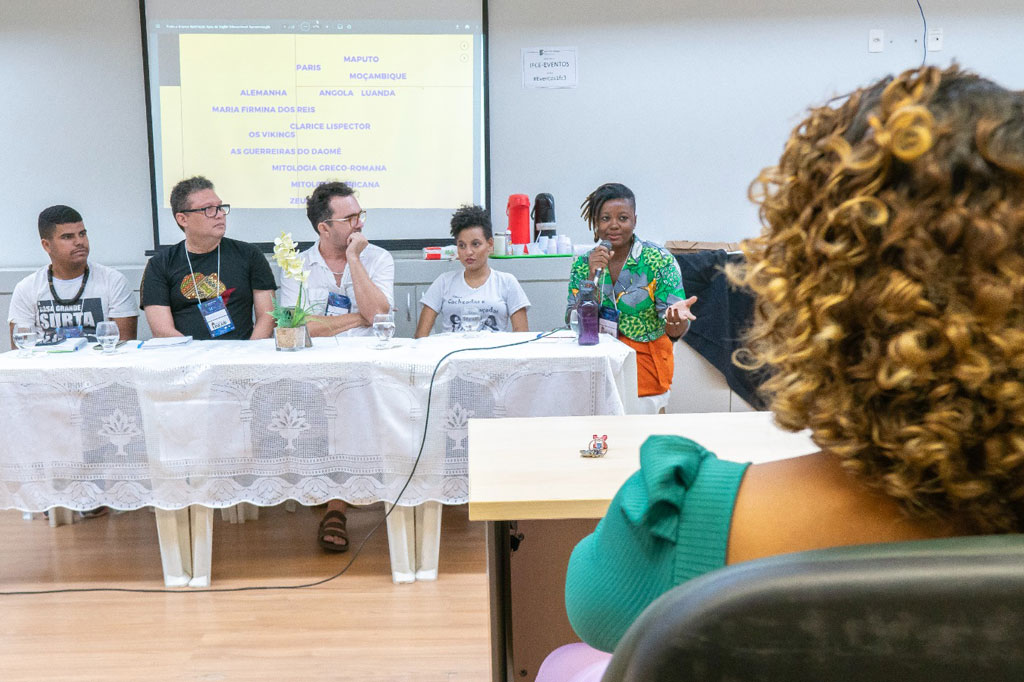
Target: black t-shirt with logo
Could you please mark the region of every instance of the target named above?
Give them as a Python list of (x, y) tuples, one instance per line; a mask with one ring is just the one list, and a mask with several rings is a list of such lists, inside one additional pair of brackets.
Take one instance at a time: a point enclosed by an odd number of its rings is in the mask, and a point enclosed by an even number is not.
[[(220, 244), (220, 271), (218, 279), (218, 249), (202, 254), (186, 253), (184, 241), (160, 252), (149, 260), (144, 273), (140, 292), (141, 306), (158, 305), (170, 307), (175, 327), (181, 333), (199, 339), (210, 339), (211, 335), (198, 307), (199, 300), (205, 301), (220, 295), (223, 299), (235, 328), (216, 339), (249, 339), (253, 331), (253, 290), (276, 290), (276, 283), (267, 260), (257, 247), (251, 244), (223, 237)], [(189, 258), (193, 267), (190, 273)]]

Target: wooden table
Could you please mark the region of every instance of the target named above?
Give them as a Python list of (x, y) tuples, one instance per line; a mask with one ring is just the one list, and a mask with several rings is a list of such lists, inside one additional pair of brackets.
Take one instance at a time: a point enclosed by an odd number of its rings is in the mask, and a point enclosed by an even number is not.
[[(532, 680), (543, 657), (556, 646), (575, 640), (564, 610), (564, 575), (568, 557), (577, 541), (592, 530), (623, 482), (639, 468), (639, 448), (650, 434), (671, 434), (689, 437), (726, 460), (760, 463), (803, 455), (818, 451), (807, 435), (784, 432), (774, 425), (771, 413), (761, 412), (469, 420), (469, 519), (489, 522), (487, 537), (492, 631), (492, 675), (493, 681)], [(594, 434), (608, 436), (609, 453), (601, 459), (581, 458), (580, 453)]]

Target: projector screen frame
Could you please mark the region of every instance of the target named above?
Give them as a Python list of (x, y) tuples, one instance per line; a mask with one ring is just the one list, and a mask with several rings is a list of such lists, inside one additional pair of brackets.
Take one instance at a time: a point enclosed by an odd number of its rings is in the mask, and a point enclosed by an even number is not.
[[(144, 84), (151, 195), (150, 199), (154, 249), (145, 252), (145, 256), (151, 256), (163, 249), (170, 248), (174, 244), (160, 244), (159, 213), (161, 209), (158, 202), (156, 159), (153, 118), (151, 84), (149, 69), (149, 51), (146, 9), (146, 0), (139, 0), (139, 8)], [(480, 204), (489, 210), (489, 199), (491, 191), (489, 127), (489, 79), (488, 0), (481, 0), (482, 96), (483, 196)], [(454, 244), (454, 239), (449, 236), (434, 238), (398, 239), (369, 239), (370, 243), (390, 251), (418, 250), (428, 246)], [(271, 253), (275, 244), (271, 242), (251, 242), (265, 253)], [(313, 241), (298, 241), (299, 248), (304, 249), (312, 245)]]

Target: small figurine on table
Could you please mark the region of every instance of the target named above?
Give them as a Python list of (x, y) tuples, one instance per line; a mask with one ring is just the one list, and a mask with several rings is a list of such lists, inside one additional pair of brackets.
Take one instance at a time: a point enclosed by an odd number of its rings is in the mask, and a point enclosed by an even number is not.
[(589, 444), (588, 449), (580, 451), (581, 456), (585, 457), (596, 458), (603, 457), (608, 452), (607, 435), (599, 436), (595, 434)]

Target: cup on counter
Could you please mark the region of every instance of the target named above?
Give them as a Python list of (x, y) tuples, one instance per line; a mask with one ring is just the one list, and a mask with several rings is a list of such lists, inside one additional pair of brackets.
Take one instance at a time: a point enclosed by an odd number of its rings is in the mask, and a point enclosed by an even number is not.
[(493, 244), (493, 254), (501, 256), (506, 255), (506, 245), (507, 235), (504, 233), (495, 233), (493, 236), (494, 243)]
[(524, 255), (525, 251), (525, 244), (512, 244), (513, 255), (520, 256)]
[(548, 245), (551, 238), (545, 236), (538, 237), (535, 245), (531, 245), (530, 254), (544, 254), (548, 253)]
[(557, 245), (556, 252), (559, 254), (573, 254), (573, 248), (571, 240), (568, 235), (557, 235)]

